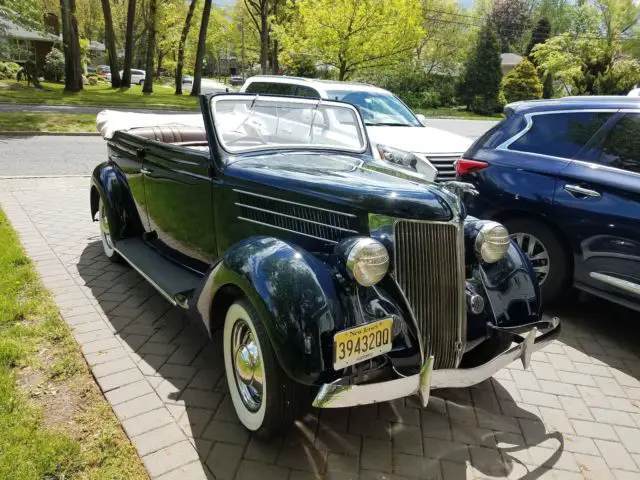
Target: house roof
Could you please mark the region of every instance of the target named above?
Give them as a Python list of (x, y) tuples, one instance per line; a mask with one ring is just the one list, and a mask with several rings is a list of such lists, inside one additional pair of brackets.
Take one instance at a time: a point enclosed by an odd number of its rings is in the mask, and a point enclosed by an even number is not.
[(60, 38), (57, 36), (49, 33), (31, 29), (17, 23), (9, 18), (8, 16), (17, 17), (17, 14), (11, 10), (7, 9), (0, 9), (0, 28), (5, 37), (24, 40), (60, 42)]
[(520, 63), (523, 59), (523, 57), (514, 53), (502, 53), (501, 56), (501, 63), (504, 67), (506, 65), (513, 66), (514, 66)]

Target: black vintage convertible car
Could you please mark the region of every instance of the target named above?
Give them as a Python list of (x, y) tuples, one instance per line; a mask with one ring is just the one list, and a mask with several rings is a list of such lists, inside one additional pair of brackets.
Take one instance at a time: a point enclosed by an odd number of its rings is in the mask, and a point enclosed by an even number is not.
[(554, 338), (561, 328), (558, 319), (542, 320), (539, 288), (530, 263), (500, 224), (467, 216), (456, 192), (466, 185), (424, 183), (410, 165), (397, 165), (372, 158), (362, 119), (354, 106), (338, 102), (244, 94), (201, 96), (202, 116), (149, 116), (104, 111), (99, 117), (99, 128), (108, 140), (108, 159), (94, 170), (90, 191), (91, 215), (99, 221), (105, 254), (113, 261), (127, 261), (170, 302), (199, 320), (208, 333), (222, 329), (225, 368), (230, 393), (237, 415), (246, 428), (266, 437), (284, 429), (310, 404), (324, 409), (375, 403), (417, 394), (426, 406), (431, 389), (468, 386), (481, 382), (512, 361), (521, 359), (526, 368), (532, 353)]

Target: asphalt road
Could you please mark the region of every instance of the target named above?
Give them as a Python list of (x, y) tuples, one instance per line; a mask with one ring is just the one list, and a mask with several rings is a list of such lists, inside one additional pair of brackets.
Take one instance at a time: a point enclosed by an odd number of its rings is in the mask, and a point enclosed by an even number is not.
[[(102, 137), (72, 136), (44, 136), (10, 137), (0, 137), (0, 176), (48, 176), (71, 175), (90, 175), (94, 166), (106, 159), (106, 145)], [(441, 119), (433, 119), (428, 121), (431, 126), (454, 132), (474, 139), (496, 123), (488, 121)]]

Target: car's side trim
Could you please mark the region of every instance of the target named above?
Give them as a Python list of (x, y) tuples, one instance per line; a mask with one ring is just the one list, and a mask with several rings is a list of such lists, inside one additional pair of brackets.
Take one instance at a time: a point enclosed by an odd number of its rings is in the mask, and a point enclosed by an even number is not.
[(280, 230), (308, 237), (328, 243), (336, 244), (339, 242), (320, 237), (281, 227), (271, 224), (258, 221), (244, 217), (238, 215), (237, 219), (241, 220), (256, 224), (261, 225)]
[(113, 247), (117, 253), (135, 270), (167, 300), (174, 306), (177, 306), (178, 304), (175, 298), (174, 298), (166, 292), (137, 266), (133, 261), (126, 257), (126, 256), (122, 251), (118, 249), (117, 245)]
[(640, 295), (640, 284), (635, 283), (630, 281), (618, 278), (608, 275), (597, 272), (591, 272), (590, 277), (594, 279), (607, 284), (637, 295)]
[(310, 205), (302, 203), (286, 200), (279, 198), (269, 196), (246, 191), (239, 189), (233, 189), (233, 191), (239, 193), (247, 195), (276, 201), (290, 204), (304, 207), (312, 209), (325, 211), (327, 212), (345, 216), (353, 218), (357, 218), (357, 215), (353, 214), (324, 208)]
[(344, 228), (324, 223), (306, 219), (301, 217), (294, 216), (278, 212), (253, 206), (238, 202), (234, 202), (237, 206), (254, 210), (275, 215), (305, 222), (329, 228), (341, 231), (346, 232), (357, 234), (359, 233), (358, 231)]

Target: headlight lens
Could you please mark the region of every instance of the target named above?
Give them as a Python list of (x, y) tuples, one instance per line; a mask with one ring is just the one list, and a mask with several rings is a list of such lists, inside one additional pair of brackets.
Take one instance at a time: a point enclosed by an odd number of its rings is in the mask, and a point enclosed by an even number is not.
[(377, 148), (381, 158), (387, 161), (413, 170), (417, 170), (417, 165), (420, 159), (412, 153), (400, 150), (383, 145), (378, 145)]
[(506, 228), (502, 225), (496, 222), (486, 222), (481, 228), (475, 240), (475, 250), (477, 255), (486, 263), (494, 263), (502, 259), (506, 254), (510, 244), (509, 234)]
[(347, 267), (359, 284), (366, 287), (372, 286), (376, 284), (386, 275), (389, 265), (389, 256), (385, 247), (379, 241), (369, 238), (362, 238), (355, 242), (348, 254), (347, 259)]

